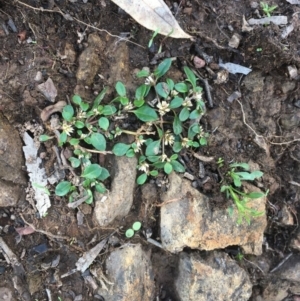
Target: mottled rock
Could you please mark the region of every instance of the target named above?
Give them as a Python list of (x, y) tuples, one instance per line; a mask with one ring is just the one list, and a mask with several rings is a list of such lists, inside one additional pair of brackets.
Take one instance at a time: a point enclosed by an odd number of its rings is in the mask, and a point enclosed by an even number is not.
[(79, 58), (79, 66), (76, 75), (78, 84), (91, 85), (101, 65), (101, 61), (100, 60), (99, 55), (103, 49), (103, 43), (101, 39), (97, 33), (91, 33), (88, 38), (88, 46), (81, 54)]
[(133, 196), (135, 184), (136, 174), (137, 158), (129, 158), (125, 157), (114, 157), (113, 161), (114, 160), (111, 173), (112, 180), (111, 191), (105, 195), (108, 197), (103, 202), (103, 195), (95, 191), (95, 203), (94, 216), (96, 220), (101, 226), (105, 226), (112, 222), (116, 217), (123, 217), (127, 215), (131, 207), (133, 200)]
[(293, 281), (300, 282), (300, 255), (298, 254), (294, 254), (289, 258), (273, 273), (282, 279)]
[(280, 123), (283, 129), (286, 130), (291, 130), (296, 127), (300, 125), (300, 112), (297, 112), (293, 114), (283, 114), (280, 119)]
[(200, 255), (201, 254), (197, 253), (188, 254), (183, 252), (180, 256), (178, 272), (178, 276), (175, 283), (176, 290), (179, 297), (180, 301), (206, 301), (210, 300), (235, 301), (248, 301), (252, 292), (252, 285), (247, 273), (239, 267), (239, 265), (226, 254), (215, 251)]
[(280, 279), (278, 278), (272, 278), (274, 279), (270, 279), (264, 289), (263, 288), (262, 299), (264, 301), (281, 301), (289, 295), (289, 290), (291, 286), (291, 284), (289, 281)]
[[(170, 200), (175, 200), (161, 207), (160, 224), (162, 246), (170, 252), (179, 252), (185, 247), (203, 250), (212, 250), (233, 245), (238, 245), (242, 247), (245, 253), (250, 253), (258, 255), (262, 253), (262, 248), (263, 234), (267, 223), (265, 214), (259, 217), (253, 218), (250, 225), (244, 221), (241, 225), (237, 225), (238, 216), (235, 210), (232, 217), (230, 217), (226, 208), (214, 208), (214, 211), (210, 206), (211, 200), (207, 197), (191, 186), (189, 181), (181, 178), (176, 173), (171, 173), (169, 177), (170, 187), (168, 191), (162, 195), (162, 201), (166, 202)], [(265, 198), (251, 200), (247, 205), (259, 211), (265, 211)], [(260, 191), (257, 187), (251, 186), (251, 191)]]
[(290, 92), (295, 89), (296, 85), (295, 81), (287, 81), (283, 83), (282, 82), (281, 89), (284, 94), (288, 94), (286, 93)]
[(295, 249), (296, 250), (300, 251), (300, 228), (298, 228), (292, 239), (290, 244), (291, 248)]
[(265, 78), (266, 77), (262, 76), (262, 72), (258, 71), (254, 71), (252, 72), (246, 76), (243, 82), (243, 83), (248, 90), (252, 92), (258, 92), (263, 91), (264, 87), (264, 82)]
[(12, 206), (16, 205), (16, 204), (20, 198), (22, 192), (20, 187), (17, 186), (11, 182), (8, 182), (0, 180), (0, 207), (5, 207)]
[[(119, 300), (126, 301), (153, 301), (155, 292), (154, 279), (150, 257), (142, 248), (140, 244), (135, 245), (126, 245), (122, 248), (112, 252), (106, 262), (106, 276), (112, 285), (109, 290), (101, 289), (99, 290), (98, 294), (103, 296), (106, 301), (115, 301)], [(99, 281), (103, 281), (101, 278)]]
[(13, 291), (6, 287), (0, 287), (0, 301), (13, 301), (16, 299), (13, 296)]

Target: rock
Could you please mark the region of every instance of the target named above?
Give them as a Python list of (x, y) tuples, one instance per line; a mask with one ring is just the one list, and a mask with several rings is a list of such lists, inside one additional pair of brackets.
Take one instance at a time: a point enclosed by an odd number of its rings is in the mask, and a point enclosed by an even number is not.
[(265, 78), (266, 77), (262, 76), (262, 72), (258, 71), (254, 71), (245, 77), (245, 78), (243, 82), (246, 88), (252, 92), (258, 92), (263, 91), (264, 87), (264, 82)]
[(38, 90), (46, 97), (46, 99), (52, 102), (55, 102), (55, 99), (57, 95), (57, 90), (51, 78), (49, 77), (46, 81), (45, 83), (42, 83), (37, 86)]
[[(263, 233), (267, 223), (265, 214), (259, 217), (253, 218), (249, 226), (244, 220), (240, 225), (237, 225), (237, 215), (236, 210), (231, 218), (226, 208), (216, 208), (212, 211), (209, 204), (211, 203), (210, 199), (192, 187), (189, 181), (181, 178), (175, 173), (169, 174), (170, 188), (162, 197), (163, 202), (174, 200), (161, 207), (160, 221), (161, 239), (163, 248), (171, 252), (179, 252), (185, 247), (203, 250), (212, 250), (233, 245), (239, 245), (244, 249), (244, 253), (259, 255), (262, 253)], [(265, 211), (265, 198), (261, 198), (249, 201), (248, 206), (259, 211)], [(247, 188), (253, 191), (261, 191), (253, 186)]]
[(107, 198), (105, 201), (101, 201), (103, 196), (104, 195), (97, 192), (96, 191), (94, 196), (95, 202), (94, 217), (101, 226), (105, 226), (112, 222), (116, 217), (123, 217), (127, 215), (131, 207), (133, 200), (133, 196), (135, 184), (136, 174), (137, 158), (129, 158), (125, 157), (114, 157), (113, 161), (114, 160), (111, 173), (112, 179), (111, 192), (107, 193)]
[(300, 255), (298, 254), (294, 254), (289, 258), (273, 273), (282, 279), (293, 281), (300, 282)]
[(22, 145), (21, 141), (19, 137), (19, 133), (11, 126), (2, 113), (0, 111), (0, 180), (0, 206), (11, 206), (15, 205), (19, 198), (20, 188), (15, 186), (17, 185), (15, 184), (24, 185), (27, 183), (26, 179), (25, 174), (22, 170), (22, 166), (24, 165), (24, 161), (22, 151)]
[(294, 235), (292, 239), (290, 244), (291, 248), (295, 249), (296, 250), (300, 251), (300, 229), (299, 227), (297, 231)]
[(106, 276), (113, 285), (109, 290), (101, 289), (97, 292), (107, 301), (114, 301), (118, 300), (127, 301), (153, 301), (155, 292), (154, 279), (150, 257), (146, 252), (142, 250), (141, 245), (137, 244), (138, 245), (126, 245), (122, 248), (112, 252), (106, 262)]
[(0, 287), (0, 301), (13, 301), (16, 299), (13, 296), (13, 291), (6, 287)]
[(291, 130), (296, 127), (300, 125), (300, 112), (297, 112), (293, 114), (283, 114), (280, 119), (280, 123), (283, 129), (286, 130)]
[(178, 271), (178, 276), (175, 283), (176, 290), (179, 297), (180, 301), (188, 301), (192, 300), (203, 301), (211, 300), (234, 301), (248, 301), (252, 292), (252, 285), (247, 273), (239, 267), (239, 265), (226, 254), (215, 251), (201, 255), (198, 253), (189, 254), (185, 253), (180, 254), (179, 266)]
[(101, 60), (100, 62), (99, 56), (103, 49), (103, 43), (101, 39), (97, 33), (91, 33), (88, 38), (88, 47), (83, 51), (79, 57), (79, 66), (76, 75), (78, 84), (87, 85), (91, 85), (101, 65)]
[(288, 208), (287, 205), (283, 205), (281, 212), (280, 210), (280, 214), (279, 221), (284, 225), (288, 225), (286, 226), (293, 225), (294, 225), (294, 219), (292, 214)]
[(284, 94), (288, 94), (286, 93), (293, 91), (295, 89), (296, 85), (295, 81), (287, 81), (283, 83), (282, 82), (281, 89)]

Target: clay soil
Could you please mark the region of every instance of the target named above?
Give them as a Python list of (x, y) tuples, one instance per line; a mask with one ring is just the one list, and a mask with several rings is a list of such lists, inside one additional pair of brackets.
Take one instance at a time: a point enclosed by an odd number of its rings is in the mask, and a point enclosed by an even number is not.
[[(299, 191), (300, 181), (299, 111), (300, 105), (299, 78), (291, 79), (287, 66), (300, 66), (300, 44), (298, 26), (285, 40), (280, 37), (280, 28), (275, 25), (257, 27), (249, 32), (242, 32), (243, 18), (257, 17), (248, 0), (233, 1), (229, 0), (218, 1), (166, 1), (172, 9), (175, 3), (182, 5), (176, 19), (186, 31), (195, 37), (195, 41), (170, 39), (158, 36), (149, 50), (147, 46), (152, 33), (138, 24), (128, 15), (108, 0), (69, 1), (65, 0), (34, 0), (10, 1), (0, 0), (0, 19), (7, 29), (0, 28), (0, 110), (14, 127), (20, 128), (27, 124), (45, 126), (40, 118), (40, 111), (50, 104), (37, 89), (35, 79), (37, 71), (41, 71), (43, 79), (51, 78), (58, 91), (57, 100), (65, 100), (73, 95), (77, 84), (78, 58), (87, 45), (87, 36), (92, 33), (98, 33), (103, 42), (101, 49), (96, 49), (101, 64), (92, 84), (83, 89), (84, 97), (90, 101), (105, 86), (110, 86), (112, 96), (113, 84), (109, 79), (119, 77), (112, 73), (123, 72), (121, 76), (124, 84), (134, 88), (133, 71), (145, 67), (154, 68), (161, 58), (152, 64), (160, 43), (165, 57), (175, 57), (171, 72), (176, 79), (180, 78), (183, 64), (193, 67), (193, 56), (203, 57), (203, 53), (211, 57), (209, 68), (198, 69), (199, 75), (207, 79), (211, 88), (212, 104), (209, 105), (206, 92), (207, 113), (201, 120), (201, 124), (210, 135), (208, 146), (202, 148), (201, 155), (215, 157), (213, 162), (204, 163), (205, 173), (213, 180), (198, 188), (204, 193), (214, 197), (214, 206), (227, 206), (226, 201), (220, 192), (220, 180), (216, 160), (221, 157), (227, 162), (253, 162), (264, 172), (264, 180), (260, 183), (262, 190), (270, 190), (266, 207), (268, 223), (265, 235), (264, 253), (260, 258), (274, 268), (289, 252), (297, 252), (290, 247), (290, 242), (297, 229), (300, 215)], [(159, 237), (159, 210), (155, 207), (159, 202), (159, 194), (164, 185), (152, 197), (154, 202), (146, 206), (141, 197), (140, 187), (136, 188), (133, 208), (127, 217), (114, 223), (108, 228), (100, 228), (92, 219), (92, 206), (85, 206), (84, 213), (87, 217), (83, 226), (78, 226), (76, 212), (68, 208), (63, 198), (51, 197), (52, 206), (47, 216), (39, 219), (24, 196), (16, 207), (1, 209), (0, 226), (8, 226), (8, 231), (0, 233), (12, 250), (21, 260), (25, 270), (26, 280), (33, 300), (48, 300), (44, 287), (45, 283), (52, 288), (53, 300), (74, 300), (74, 296), (82, 295), (82, 300), (94, 300), (91, 289), (78, 272), (61, 280), (59, 276), (73, 269), (79, 256), (106, 235), (117, 229), (118, 247), (127, 242), (123, 231), (136, 220), (141, 220), (144, 226), (152, 229), (155, 238)], [(177, 300), (173, 293), (172, 280), (178, 256), (168, 254), (148, 243), (147, 248), (151, 249), (155, 272), (158, 300)], [(228, 78), (225, 83), (216, 83), (216, 77), (219, 71), (216, 66), (220, 59), (252, 68), (252, 74), (246, 78), (240, 74), (227, 74)], [(56, 239), (40, 232), (25, 236), (17, 244), (15, 228), (26, 226), (25, 221), (32, 224), (38, 229), (69, 238), (65, 240)], [(285, 1), (274, 0), (271, 4), (278, 4), (276, 14), (286, 16), (290, 19), (299, 17), (300, 8)], [(249, 273), (258, 292), (264, 278), (263, 274), (251, 264), (244, 262), (243, 266)], [(12, 270), (0, 254), (0, 265), (4, 270), (0, 274), (0, 283), (11, 286)], [(182, 154), (186, 159), (190, 173), (197, 175), (199, 171), (198, 161), (188, 154)], [(234, 32), (242, 36), (238, 49), (229, 47), (228, 43)], [(47, 153), (46, 168), (51, 169), (56, 157), (47, 149), (42, 149)], [(51, 261), (60, 255), (59, 265), (53, 269), (42, 268), (43, 264)], [(227, 98), (235, 91), (239, 91), (242, 97), (230, 103)], [(146, 245), (144, 237), (141, 233), (131, 240)], [(234, 246), (226, 251), (234, 257), (240, 250)], [(96, 262), (101, 263), (110, 250), (106, 249)], [(16, 31), (7, 25), (8, 19), (14, 22)], [(124, 64), (130, 68), (126, 73), (121, 70)], [(65, 60), (63, 56), (73, 54), (73, 59)], [(123, 47), (128, 48), (128, 56), (123, 55)], [(35, 43), (26, 43), (29, 36)], [(78, 42), (81, 34), (85, 34), (82, 41)], [(254, 138), (259, 134), (260, 141)], [(120, 36), (130, 40), (125, 41)], [(165, 177), (161, 176), (164, 184)]]

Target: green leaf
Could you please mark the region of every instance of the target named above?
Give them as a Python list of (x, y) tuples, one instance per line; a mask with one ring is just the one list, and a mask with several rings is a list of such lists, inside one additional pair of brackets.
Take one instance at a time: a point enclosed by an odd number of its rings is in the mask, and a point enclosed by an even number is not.
[(181, 121), (186, 121), (188, 119), (190, 114), (188, 108), (186, 107), (184, 107), (181, 111), (179, 115), (180, 122)]
[(145, 105), (141, 107), (134, 111), (133, 112), (136, 116), (136, 117), (142, 121), (147, 122), (155, 121), (158, 120), (158, 116), (155, 110), (147, 105)]
[(110, 105), (105, 105), (101, 111), (101, 115), (102, 114), (106, 116), (113, 115), (117, 110), (114, 106)]
[(85, 191), (85, 195), (88, 195), (89, 197), (86, 201), (85, 199), (85, 203), (90, 204), (94, 203), (93, 202), (93, 194), (91, 190), (90, 189), (86, 189)]
[(146, 147), (146, 151), (145, 153), (147, 157), (150, 156), (154, 156), (158, 154), (159, 153), (161, 140), (157, 140), (152, 142)]
[(73, 95), (72, 100), (74, 104), (79, 105), (80, 105), (80, 104), (82, 101), (81, 97), (78, 95)]
[(139, 78), (144, 77), (148, 77), (150, 74), (150, 72), (146, 70), (141, 70), (135, 75)]
[(135, 157), (135, 154), (134, 149), (130, 148), (126, 153), (126, 157), (130, 158)]
[(263, 172), (259, 171), (252, 171), (251, 174), (254, 178), (255, 180), (255, 178), (259, 178), (263, 176)]
[(148, 156), (147, 159), (149, 161), (152, 163), (157, 162), (159, 159), (160, 161), (160, 156)]
[(119, 97), (119, 99), (120, 103), (124, 106), (128, 105), (129, 101), (130, 100), (126, 97)]
[(237, 187), (241, 187), (241, 180), (239, 176), (235, 174), (231, 174), (231, 176), (234, 182), (234, 185)]
[(39, 140), (40, 142), (44, 142), (50, 139), (51, 139), (53, 138), (47, 135), (40, 135)]
[(196, 82), (197, 80), (195, 75), (192, 71), (191, 69), (186, 66), (183, 67), (185, 68), (183, 68), (188, 80), (192, 85), (193, 86), (193, 90), (195, 90), (196, 86)]
[(166, 162), (164, 166), (164, 171), (166, 174), (170, 174), (172, 172), (173, 168), (172, 164), (168, 162)]
[(182, 131), (182, 124), (178, 117), (177, 116), (174, 118), (173, 125), (173, 131), (175, 135), (179, 135)]
[(176, 96), (171, 102), (169, 107), (172, 109), (173, 109), (177, 108), (181, 106), (183, 102), (183, 99), (179, 97)]
[(55, 194), (58, 196), (65, 196), (70, 191), (71, 187), (72, 186), (70, 182), (66, 181), (64, 181), (60, 182), (56, 187), (55, 190)]
[(135, 100), (134, 101), (134, 106), (137, 107), (142, 107), (140, 106), (144, 105), (145, 101), (142, 99), (137, 99)]
[(96, 191), (100, 193), (105, 193), (106, 191), (106, 190), (105, 186), (101, 183), (97, 183), (95, 186)]
[(98, 121), (99, 127), (106, 131), (107, 131), (107, 130), (109, 126), (109, 120), (105, 117), (101, 117)]
[(192, 119), (196, 119), (201, 116), (202, 112), (201, 110), (194, 110), (190, 113), (189, 118)]
[(229, 165), (231, 168), (240, 167), (246, 170), (249, 170), (250, 169), (249, 164), (245, 163), (233, 163)]
[(123, 143), (119, 143), (115, 144), (112, 150), (113, 153), (117, 156), (124, 156), (131, 146), (132, 145), (128, 145)]
[(80, 105), (81, 110), (83, 111), (87, 111), (89, 107), (89, 104), (84, 102), (81, 102)]
[(60, 133), (59, 142), (60, 145), (64, 144), (67, 140), (67, 134), (65, 132), (61, 132), (63, 133)]
[(154, 72), (154, 75), (158, 78), (162, 77), (169, 69), (170, 68), (172, 63), (172, 59), (170, 58), (168, 58), (166, 59), (160, 63)]
[(181, 93), (185, 93), (189, 91), (188, 87), (185, 83), (181, 82), (183, 83), (178, 83), (175, 85), (175, 89), (179, 92)]
[(69, 142), (70, 144), (74, 146), (74, 145), (78, 145), (79, 143), (79, 139), (73, 138), (71, 138)]
[(170, 91), (174, 89), (174, 85), (175, 85), (173, 80), (168, 78), (166, 81), (168, 85)]
[(132, 228), (134, 231), (139, 231), (140, 230), (142, 225), (141, 222), (137, 221), (133, 223)]
[(99, 177), (102, 171), (102, 169), (100, 165), (96, 164), (92, 164), (87, 166), (86, 166), (81, 176), (82, 177), (89, 179), (95, 179)]
[(140, 100), (144, 99), (147, 89), (147, 86), (144, 84), (140, 86), (136, 89), (135, 94), (135, 96), (136, 100)]
[(140, 185), (144, 184), (146, 182), (147, 178), (148, 177), (146, 173), (144, 173), (140, 175), (137, 179), (137, 184)]
[(75, 123), (75, 127), (79, 129), (86, 127), (85, 126), (84, 122), (77, 120)]
[(170, 162), (172, 163), (171, 164), (174, 170), (174, 171), (179, 172), (185, 172), (185, 167), (179, 162), (174, 160)]
[(39, 184), (35, 182), (33, 182), (32, 185), (33, 188), (35, 188), (39, 189), (44, 192), (44, 194), (48, 195), (49, 196), (50, 196), (50, 192), (48, 188), (46, 186)]
[(96, 109), (100, 104), (104, 97), (106, 93), (108, 88), (106, 86), (98, 95), (95, 99), (93, 105), (92, 110)]
[(167, 98), (170, 92), (169, 88), (167, 84), (168, 83), (163, 82), (159, 82), (155, 87), (155, 89), (159, 96), (164, 97), (162, 98)]
[(102, 167), (100, 176), (96, 178), (98, 179), (97, 180), (103, 181), (107, 179), (110, 175), (109, 171), (105, 168)]
[(106, 148), (106, 142), (105, 138), (102, 134), (98, 133), (93, 133), (91, 136), (91, 143), (96, 149), (100, 151), (104, 151)]
[(130, 238), (134, 236), (134, 230), (132, 229), (127, 229), (126, 233), (125, 231), (125, 236), (128, 238)]
[(152, 170), (151, 172), (150, 170), (150, 175), (154, 177), (156, 177), (158, 175), (158, 171), (156, 170)]
[(118, 81), (115, 86), (115, 88), (117, 92), (120, 96), (125, 97), (126, 95), (126, 89), (123, 83), (119, 81)]
[(181, 142), (175, 141), (172, 148), (174, 152), (178, 153), (179, 152), (181, 151), (182, 147)]
[(205, 137), (201, 137), (199, 140), (200, 145), (203, 146), (207, 145), (207, 139)]
[(74, 114), (74, 110), (72, 106), (70, 105), (66, 105), (63, 109), (62, 113), (63, 119), (64, 117), (64, 120), (68, 121), (72, 121), (71, 120)]
[(250, 199), (255, 199), (260, 198), (265, 196), (265, 194), (260, 192), (252, 192), (248, 194), (244, 197), (252, 198)]
[(177, 159), (178, 158), (178, 154), (173, 154), (172, 156), (171, 154), (170, 160), (172, 161)]
[(71, 166), (74, 168), (76, 168), (80, 166), (81, 162), (78, 158), (72, 157), (71, 156), (68, 160), (71, 162)]

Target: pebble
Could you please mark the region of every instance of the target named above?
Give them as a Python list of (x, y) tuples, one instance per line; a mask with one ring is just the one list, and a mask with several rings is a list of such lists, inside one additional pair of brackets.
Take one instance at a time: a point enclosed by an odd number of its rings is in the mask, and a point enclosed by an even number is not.
[(11, 220), (15, 220), (16, 218), (16, 217), (13, 213), (10, 217)]

